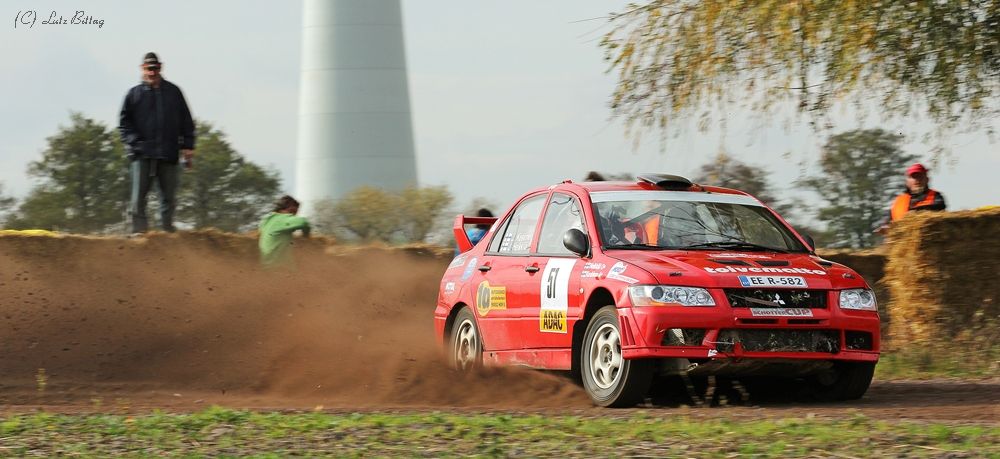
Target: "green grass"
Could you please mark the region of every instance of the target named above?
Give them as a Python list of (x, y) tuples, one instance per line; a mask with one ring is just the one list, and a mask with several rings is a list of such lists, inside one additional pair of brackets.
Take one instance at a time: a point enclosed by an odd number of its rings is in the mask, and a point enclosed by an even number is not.
[(933, 377), (980, 378), (1000, 376), (1000, 345), (960, 339), (951, 341), (916, 344), (910, 344), (903, 347), (895, 347), (890, 344), (883, 348), (875, 375), (879, 379), (916, 379)]
[(14, 415), (0, 418), (0, 457), (177, 457), (182, 458), (227, 457), (539, 457), (809, 457), (1000, 457), (1000, 428), (878, 422), (859, 415), (840, 420), (788, 418), (732, 421), (725, 418), (726, 410), (718, 410), (719, 419), (697, 420), (675, 411), (667, 418), (650, 411), (626, 412), (608, 411), (605, 417), (518, 415), (400, 414), (361, 414), (339, 415), (313, 413), (293, 414), (256, 413), (211, 407), (196, 414), (155, 413), (143, 416), (98, 414), (88, 415)]

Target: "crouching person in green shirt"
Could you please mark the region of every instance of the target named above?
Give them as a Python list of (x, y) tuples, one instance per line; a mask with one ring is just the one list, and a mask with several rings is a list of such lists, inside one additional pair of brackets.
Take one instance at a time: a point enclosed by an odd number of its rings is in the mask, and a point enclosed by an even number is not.
[(265, 268), (280, 267), (294, 267), (294, 260), (292, 254), (293, 232), (300, 229), (305, 237), (309, 237), (310, 225), (306, 218), (296, 216), (299, 208), (299, 202), (289, 195), (284, 195), (275, 203), (273, 212), (266, 216), (259, 224), (259, 246), (261, 253), (261, 262)]

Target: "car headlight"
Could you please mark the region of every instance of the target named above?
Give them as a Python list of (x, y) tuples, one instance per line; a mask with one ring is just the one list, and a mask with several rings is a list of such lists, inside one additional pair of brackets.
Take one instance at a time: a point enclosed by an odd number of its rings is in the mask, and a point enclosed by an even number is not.
[(661, 285), (635, 285), (628, 288), (633, 306), (716, 306), (715, 302), (708, 290), (701, 288)]
[(872, 311), (877, 311), (877, 303), (874, 293), (868, 289), (850, 289), (841, 291), (839, 301), (841, 309)]

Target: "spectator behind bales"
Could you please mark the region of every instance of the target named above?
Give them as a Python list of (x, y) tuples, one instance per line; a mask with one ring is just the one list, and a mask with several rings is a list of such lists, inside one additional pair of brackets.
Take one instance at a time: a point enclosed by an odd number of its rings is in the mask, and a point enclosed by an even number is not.
[(890, 218), (894, 221), (902, 219), (907, 212), (928, 210), (935, 211), (941, 211), (947, 208), (942, 194), (938, 191), (929, 188), (928, 170), (921, 164), (917, 163), (909, 167), (906, 172), (906, 182), (907, 190), (895, 199), (890, 212)]
[(261, 221), (258, 228), (259, 232), (259, 246), (261, 253), (261, 261), (264, 268), (281, 267), (294, 268), (294, 259), (292, 255), (293, 232), (301, 229), (303, 236), (308, 237), (311, 228), (309, 223), (305, 218), (296, 216), (299, 208), (299, 202), (289, 195), (283, 195), (274, 205), (274, 210)]
[(898, 196), (894, 201), (890, 209), (889, 219), (874, 232), (878, 234), (886, 234), (888, 229), (888, 223), (900, 220), (910, 211), (946, 211), (946, 205), (943, 195), (938, 191), (929, 188), (928, 169), (919, 162), (910, 166), (906, 171), (906, 191)]
[[(475, 228), (465, 231), (474, 247), (483, 238), (490, 228), (490, 224), (477, 224)], [(492, 217), (494, 216), (490, 210), (482, 208), (477, 211), (477, 217)], [(460, 253), (460, 249), (456, 248), (455, 256), (457, 257)]]

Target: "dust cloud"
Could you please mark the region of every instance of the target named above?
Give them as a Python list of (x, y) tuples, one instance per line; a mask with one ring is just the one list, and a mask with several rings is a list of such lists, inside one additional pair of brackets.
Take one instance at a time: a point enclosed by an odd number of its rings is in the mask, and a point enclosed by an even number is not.
[(145, 239), (18, 237), (0, 237), (0, 405), (33, 404), (86, 404), (101, 397), (185, 406), (195, 402), (237, 406), (249, 405), (295, 407), (323, 404), (329, 406), (590, 407), (582, 390), (565, 379), (538, 371), (497, 368), (469, 378), (458, 377), (446, 368), (434, 338), (432, 317), (440, 278), (449, 260), (378, 248), (330, 253), (330, 249), (315, 244), (296, 247), (298, 262), (296, 271), (262, 271), (246, 249), (241, 254), (195, 233), (151, 236)]

